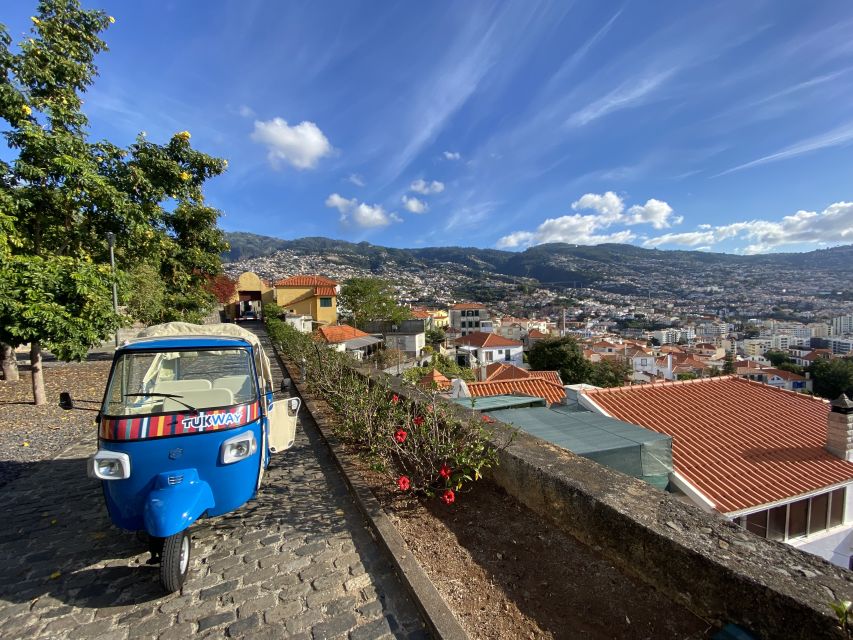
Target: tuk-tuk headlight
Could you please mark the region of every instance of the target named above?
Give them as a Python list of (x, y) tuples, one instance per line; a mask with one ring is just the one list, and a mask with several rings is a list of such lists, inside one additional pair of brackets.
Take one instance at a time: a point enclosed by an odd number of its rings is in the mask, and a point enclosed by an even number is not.
[(223, 442), (221, 446), (221, 460), (223, 464), (229, 464), (249, 457), (257, 451), (257, 444), (253, 431), (248, 431), (231, 438)]
[(125, 453), (117, 452), (106, 450), (100, 450), (88, 459), (87, 469), (89, 477), (105, 480), (111, 480), (126, 479), (130, 477), (131, 468), (130, 457)]

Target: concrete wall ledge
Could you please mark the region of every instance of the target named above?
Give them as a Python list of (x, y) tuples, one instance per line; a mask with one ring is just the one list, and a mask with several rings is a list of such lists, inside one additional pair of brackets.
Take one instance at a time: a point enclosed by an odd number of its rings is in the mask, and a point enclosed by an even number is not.
[[(765, 639), (805, 639), (844, 638), (828, 603), (838, 600), (853, 600), (853, 573), (785, 544), (762, 539), (715, 515), (681, 502), (647, 484), (527, 434), (516, 431), (513, 442), (500, 453), (500, 465), (490, 474), (494, 481), (515, 498), (563, 530), (601, 552), (625, 572), (639, 577), (706, 619), (720, 623), (734, 622)], [(412, 388), (385, 377), (399, 395), (405, 396)], [(503, 437), (514, 429), (497, 421), (492, 427)], [(471, 412), (454, 403), (449, 403), (461, 414)]]

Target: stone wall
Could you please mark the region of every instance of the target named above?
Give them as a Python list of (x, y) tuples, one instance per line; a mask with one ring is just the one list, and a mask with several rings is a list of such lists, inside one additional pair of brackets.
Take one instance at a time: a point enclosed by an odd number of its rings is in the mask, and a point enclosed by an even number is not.
[[(684, 503), (644, 483), (522, 432), (500, 453), (500, 464), (492, 474), (494, 481), (521, 502), (568, 533), (591, 546), (629, 573), (638, 576), (705, 618), (721, 624), (733, 621), (762, 638), (843, 638), (829, 603), (836, 600), (853, 600), (853, 574), (793, 547), (754, 536), (716, 515)], [(391, 379), (395, 391), (405, 397), (408, 388)], [(494, 426), (498, 434), (512, 428), (497, 422)], [(450, 402), (459, 413), (471, 412)]]

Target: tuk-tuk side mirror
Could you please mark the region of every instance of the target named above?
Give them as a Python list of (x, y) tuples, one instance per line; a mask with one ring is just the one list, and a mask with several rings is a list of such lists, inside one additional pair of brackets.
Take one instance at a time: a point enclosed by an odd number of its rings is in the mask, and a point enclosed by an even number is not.
[(281, 382), (280, 389), (280, 391), (285, 392), (289, 392), (291, 387), (291, 382), (290, 378), (283, 378)]
[(60, 392), (59, 406), (64, 410), (71, 410), (75, 408), (70, 392)]

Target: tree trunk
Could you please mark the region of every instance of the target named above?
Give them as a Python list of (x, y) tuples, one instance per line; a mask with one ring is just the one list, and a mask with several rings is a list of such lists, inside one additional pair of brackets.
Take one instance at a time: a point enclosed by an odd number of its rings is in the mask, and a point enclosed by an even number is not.
[(10, 382), (19, 380), (19, 376), (16, 358), (14, 349), (9, 345), (5, 343), (0, 343), (0, 361), (2, 364), (2, 371), (3, 379)]
[(40, 345), (39, 341), (32, 341), (30, 353), (31, 366), (32, 384), (34, 402), (35, 406), (47, 404), (42, 367), (42, 361)]

